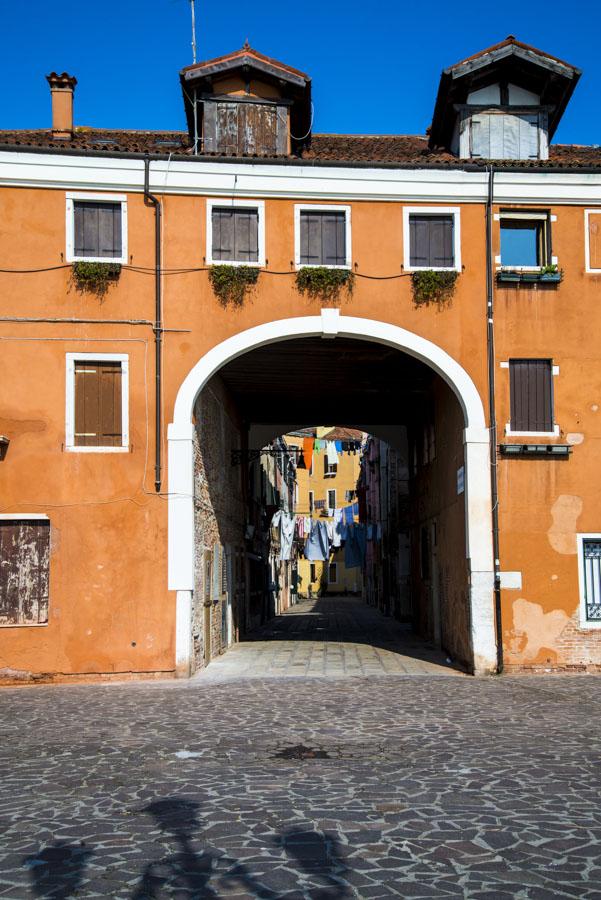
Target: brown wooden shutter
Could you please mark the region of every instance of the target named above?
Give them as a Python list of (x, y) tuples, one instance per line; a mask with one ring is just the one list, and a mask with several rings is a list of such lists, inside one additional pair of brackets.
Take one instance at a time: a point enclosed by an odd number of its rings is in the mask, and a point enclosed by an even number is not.
[(333, 212), (301, 210), (300, 221), (301, 265), (336, 265), (341, 266), (346, 264), (346, 217), (344, 212), (340, 211)]
[(411, 267), (437, 268), (454, 266), (454, 217), (450, 215), (433, 216), (429, 215), (410, 215), (410, 263)]
[(601, 212), (590, 212), (588, 218), (589, 259), (589, 268), (594, 269), (601, 269)]
[(74, 201), (74, 255), (78, 257), (111, 258), (121, 257), (122, 251), (121, 203), (103, 203), (80, 201)]
[(120, 362), (107, 361), (97, 362), (82, 362), (75, 362), (75, 415), (74, 442), (76, 446), (122, 446), (122, 371)]
[(509, 361), (510, 375), (510, 400), (511, 430), (518, 432), (552, 432), (554, 426), (552, 380), (552, 360), (515, 359)]
[(50, 526), (48, 521), (21, 519), (0, 522), (0, 625), (45, 624), (48, 620), (50, 531)]

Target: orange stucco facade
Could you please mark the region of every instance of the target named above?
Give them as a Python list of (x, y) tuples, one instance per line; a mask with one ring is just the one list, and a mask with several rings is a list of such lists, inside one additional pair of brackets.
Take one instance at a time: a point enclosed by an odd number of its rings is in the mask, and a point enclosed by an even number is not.
[[(342, 294), (340, 314), (398, 326), (433, 343), (456, 361), (475, 384), (488, 420), (486, 244), (486, 182), (484, 169), (465, 173), (465, 190), (438, 170), (436, 188), (427, 192), (428, 177), (394, 185), (375, 174), (363, 200), (358, 186), (366, 170), (346, 167), (350, 185), (324, 167), (320, 188), (303, 187), (304, 170), (290, 164), (294, 182), (283, 183), (287, 163), (267, 169), (239, 160), (263, 180), (260, 193), (235, 184), (233, 163), (208, 161), (206, 170), (189, 159), (189, 184), (169, 180), (169, 162), (151, 163), (151, 187), (162, 206), (163, 302), (162, 458), (161, 493), (154, 488), (154, 217), (142, 194), (142, 160), (121, 180), (111, 153), (89, 153), (100, 174), (82, 187), (78, 156), (63, 155), (64, 166), (54, 183), (40, 170), (57, 156), (0, 151), (0, 317), (1, 377), (0, 432), (11, 441), (0, 465), (0, 515), (46, 514), (51, 522), (49, 623), (0, 627), (0, 670), (8, 680), (35, 677), (106, 677), (175, 673), (176, 594), (167, 583), (168, 485), (167, 430), (182, 381), (199, 360), (224, 340), (263, 323), (321, 314), (322, 302), (302, 296), (295, 287), (295, 203), (350, 206), (352, 267), (357, 277), (352, 295)], [(493, 217), (502, 209), (543, 210), (551, 215), (553, 251), (565, 276), (554, 288), (494, 285), (495, 397), (499, 443), (520, 441), (503, 433), (510, 419), (508, 359), (551, 358), (554, 366), (554, 415), (558, 433), (543, 440), (572, 446), (569, 459), (497, 457), (500, 572), (521, 573), (521, 586), (500, 587), (504, 657), (507, 668), (581, 668), (601, 666), (601, 630), (582, 628), (576, 534), (601, 532), (599, 469), (601, 429), (600, 322), (601, 274), (586, 272), (585, 209), (601, 208), (601, 168), (598, 173), (572, 177), (524, 173), (524, 183), (537, 185), (518, 203), (517, 192), (502, 188), (492, 207)], [(119, 454), (66, 450), (66, 354), (127, 353), (129, 364), (129, 448)], [(207, 269), (206, 200), (217, 197), (264, 201), (266, 265), (242, 307), (221, 306), (210, 287)], [(82, 190), (121, 196), (127, 199), (127, 263), (104, 297), (75, 290), (66, 256), (66, 194)], [(451, 303), (443, 308), (413, 304), (410, 276), (403, 271), (404, 207), (458, 209), (462, 266)], [(499, 256), (499, 221), (492, 222), (492, 257)], [(27, 179), (13, 168), (26, 157), (33, 174)], [(384, 281), (366, 276), (403, 276)]]

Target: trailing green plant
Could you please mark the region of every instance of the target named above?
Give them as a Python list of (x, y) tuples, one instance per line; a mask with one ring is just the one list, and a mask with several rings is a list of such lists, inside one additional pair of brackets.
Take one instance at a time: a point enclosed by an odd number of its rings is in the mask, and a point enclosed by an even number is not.
[(440, 306), (444, 306), (450, 303), (454, 292), (458, 275), (457, 271), (420, 270), (412, 273), (412, 283), (413, 301), (416, 306), (436, 304)]
[(297, 271), (295, 280), (297, 289), (302, 295), (306, 294), (312, 299), (319, 298), (326, 301), (335, 301), (339, 299), (340, 294), (344, 289), (350, 296), (353, 292), (355, 281), (355, 273), (348, 269), (332, 268), (321, 266), (314, 267), (302, 267)]
[(248, 266), (235, 266), (223, 264), (211, 266), (209, 270), (209, 279), (213, 290), (220, 304), (225, 307), (229, 305), (242, 306), (249, 290), (257, 284), (260, 270), (256, 267)]
[(105, 295), (111, 283), (119, 277), (121, 270), (121, 264), (116, 263), (79, 261), (72, 264), (72, 279), (76, 289), (80, 292), (93, 293), (100, 297)]

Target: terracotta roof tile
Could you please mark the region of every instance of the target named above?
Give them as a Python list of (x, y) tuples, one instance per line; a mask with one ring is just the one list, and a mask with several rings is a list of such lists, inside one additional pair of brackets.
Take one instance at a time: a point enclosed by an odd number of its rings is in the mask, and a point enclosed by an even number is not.
[[(326, 163), (346, 165), (363, 164), (426, 167), (461, 167), (467, 163), (486, 166), (487, 160), (459, 160), (444, 149), (429, 149), (427, 135), (368, 135), (314, 134), (309, 148), (304, 150), (300, 158), (312, 164)], [(69, 141), (54, 141), (49, 129), (0, 131), (0, 148), (12, 150), (45, 149), (57, 152), (82, 152), (97, 155), (121, 153), (187, 157), (191, 159), (192, 151), (187, 131), (142, 131), (96, 129), (79, 127)], [(556, 145), (550, 147), (549, 159), (545, 161), (504, 160), (497, 163), (499, 167), (509, 168), (592, 167), (601, 169), (601, 147), (596, 145)], [(199, 158), (210, 159), (210, 154)]]

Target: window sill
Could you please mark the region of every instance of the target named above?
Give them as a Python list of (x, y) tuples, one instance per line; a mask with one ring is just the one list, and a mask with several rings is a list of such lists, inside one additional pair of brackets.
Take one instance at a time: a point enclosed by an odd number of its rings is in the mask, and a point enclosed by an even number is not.
[(65, 452), (74, 453), (130, 453), (130, 446), (121, 446), (117, 447), (111, 446), (104, 447), (88, 446), (76, 446), (64, 446)]
[(124, 265), (127, 265), (127, 258), (121, 257), (115, 258), (83, 256), (85, 257), (67, 256), (67, 263), (72, 264), (81, 262), (100, 263)]
[(543, 273), (539, 270), (523, 268), (514, 270), (498, 271), (496, 277), (497, 283), (542, 284), (558, 284), (562, 281), (563, 275), (561, 272), (551, 273)]
[(265, 261), (255, 261), (251, 262), (230, 260), (214, 260), (210, 258), (207, 258), (206, 263), (207, 266), (218, 266), (222, 265), (224, 266), (241, 267), (264, 268), (266, 264)]
[(426, 271), (443, 272), (456, 272), (461, 274), (462, 270), (459, 266), (435, 267), (429, 266), (417, 267), (407, 266), (402, 270), (406, 273), (410, 274), (416, 272)]
[(304, 264), (296, 261), (295, 267), (298, 272), (302, 269), (331, 269), (346, 270), (350, 271), (352, 267), (350, 263), (342, 265), (313, 264)]
[(518, 431), (512, 431), (509, 422), (505, 427), (505, 435), (509, 437), (549, 437), (551, 438), (560, 436), (560, 430), (558, 425), (555, 425), (552, 431), (543, 432), (541, 431), (526, 431), (522, 432)]
[(49, 623), (47, 622), (39, 623), (35, 623), (0, 623), (0, 628), (27, 628), (48, 627)]

